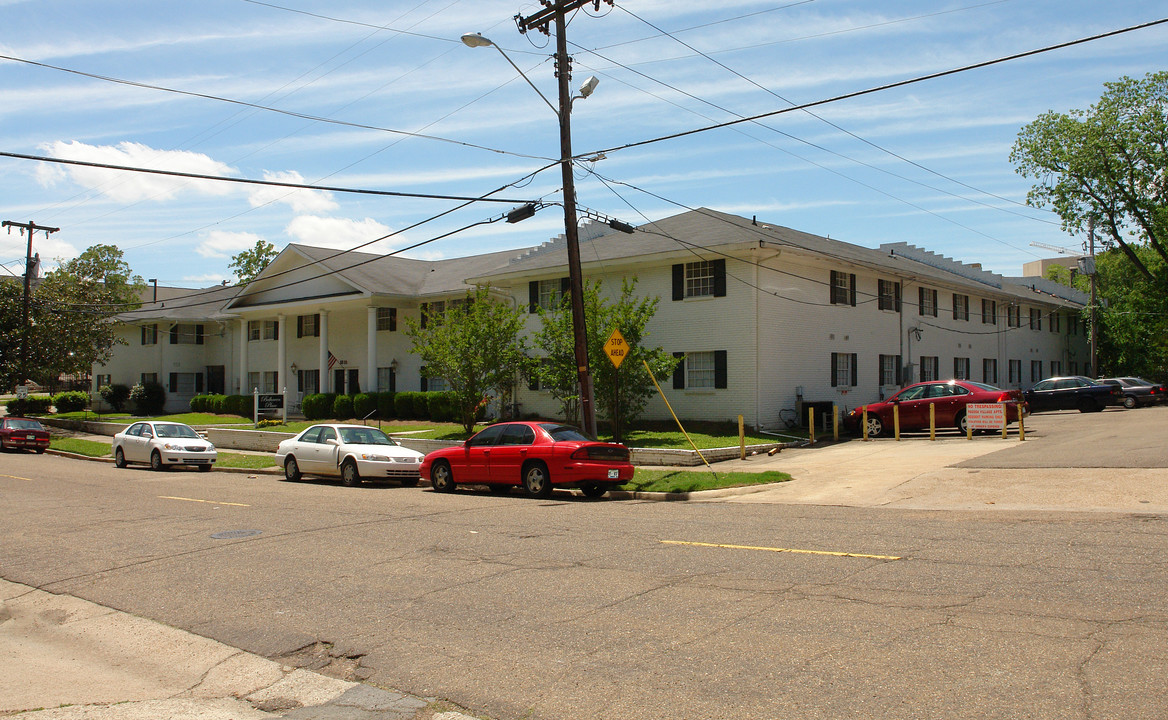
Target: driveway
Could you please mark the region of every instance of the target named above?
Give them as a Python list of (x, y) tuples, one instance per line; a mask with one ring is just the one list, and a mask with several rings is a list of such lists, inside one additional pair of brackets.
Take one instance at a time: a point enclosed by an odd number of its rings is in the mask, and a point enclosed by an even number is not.
[(1099, 413), (1058, 412), (1034, 415), (1026, 420), (1026, 440), (1020, 443), (1014, 427), (1006, 441), (999, 436), (977, 436), (971, 441), (952, 433), (931, 442), (926, 434), (905, 435), (904, 439), (856, 440), (784, 451), (772, 457), (762, 455), (715, 465), (716, 470), (778, 470), (792, 474), (793, 481), (750, 494), (709, 500), (719, 502), (801, 504), (953, 510), (1056, 510), (1155, 513), (1168, 513), (1168, 447), (1161, 441), (1168, 433), (1168, 406), (1128, 410), (1114, 409)]

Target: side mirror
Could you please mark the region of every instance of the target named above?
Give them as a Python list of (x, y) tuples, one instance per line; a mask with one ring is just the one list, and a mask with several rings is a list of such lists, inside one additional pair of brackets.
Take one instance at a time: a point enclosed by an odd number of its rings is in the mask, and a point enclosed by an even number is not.
[(330, 438), (326, 440), (325, 439), (325, 443), (333, 446), (339, 446), (339, 443), (340, 444), (338, 440), (334, 438)]

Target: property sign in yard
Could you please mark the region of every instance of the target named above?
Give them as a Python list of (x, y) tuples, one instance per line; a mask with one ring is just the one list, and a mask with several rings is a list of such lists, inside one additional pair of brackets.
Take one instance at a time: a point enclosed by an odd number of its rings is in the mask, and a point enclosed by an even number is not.
[(258, 394), (258, 409), (262, 411), (267, 410), (279, 410), (284, 408), (284, 396), (281, 394)]
[(970, 428), (978, 430), (1001, 430), (1005, 419), (1006, 405), (1001, 403), (971, 403), (966, 405), (967, 418)]

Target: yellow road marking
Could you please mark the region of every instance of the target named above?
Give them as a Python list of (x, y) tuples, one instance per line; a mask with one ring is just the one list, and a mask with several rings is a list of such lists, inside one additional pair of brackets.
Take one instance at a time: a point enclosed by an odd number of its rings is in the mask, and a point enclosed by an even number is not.
[(159, 496), (160, 499), (168, 499), (193, 502), (210, 504), (236, 506), (243, 507), (251, 507), (247, 504), (237, 503), (206, 500), (169, 496)]
[(3, 477), (27, 481), (35, 481), (35, 480), (28, 478), (3, 474), (0, 474), (0, 477)]
[(728, 549), (766, 551), (784, 553), (806, 554), (886, 560), (901, 560), (901, 556), (892, 556), (831, 551), (753, 546), (726, 544), (664, 540), (658, 542), (665, 544)]

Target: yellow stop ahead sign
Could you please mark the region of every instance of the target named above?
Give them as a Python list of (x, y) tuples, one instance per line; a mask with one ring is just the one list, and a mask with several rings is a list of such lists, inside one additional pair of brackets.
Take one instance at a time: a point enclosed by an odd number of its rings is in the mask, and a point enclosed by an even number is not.
[(628, 353), (629, 349), (628, 345), (619, 329), (614, 329), (604, 346), (605, 352), (613, 363), (614, 367), (619, 368)]

